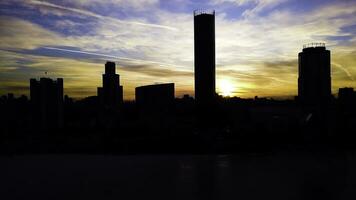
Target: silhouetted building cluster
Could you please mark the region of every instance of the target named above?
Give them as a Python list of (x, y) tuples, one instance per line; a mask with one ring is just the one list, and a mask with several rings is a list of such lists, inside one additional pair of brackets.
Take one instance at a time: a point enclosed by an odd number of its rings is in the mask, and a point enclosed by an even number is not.
[[(266, 98), (243, 99), (238, 97), (224, 98), (215, 94), (215, 12), (194, 11), (195, 100), (187, 94), (182, 98), (175, 98), (175, 84), (171, 83), (140, 86), (135, 88), (135, 101), (123, 101), (123, 87), (120, 83), (120, 76), (116, 72), (115, 62), (105, 62), (105, 72), (102, 76), (102, 87), (97, 87), (97, 95), (75, 101), (66, 95), (63, 101), (63, 79), (53, 80), (49, 78), (30, 79), (30, 102), (24, 95), (16, 99), (13, 94), (0, 97), (0, 108), (3, 113), (0, 117), (0, 126), (4, 132), (0, 135), (2, 143), (0, 150), (7, 152), (68, 152), (153, 153), (181, 152), (192, 153), (221, 152), (228, 153), (248, 151), (268, 151), (280, 148), (298, 147), (303, 145), (328, 144), (345, 148), (356, 148), (353, 143), (356, 139), (354, 135), (356, 120), (356, 94), (353, 88), (339, 88), (338, 100), (331, 96), (330, 51), (321, 43), (306, 45), (299, 54), (298, 100), (277, 100)], [(35, 135), (39, 132), (41, 136)]]

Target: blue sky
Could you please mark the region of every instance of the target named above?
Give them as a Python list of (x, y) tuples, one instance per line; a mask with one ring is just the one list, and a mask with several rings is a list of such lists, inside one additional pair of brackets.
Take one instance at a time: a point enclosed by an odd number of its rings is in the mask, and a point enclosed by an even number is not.
[(301, 51), (303, 44), (313, 42), (325, 42), (332, 55), (332, 85), (334, 94), (339, 87), (356, 87), (356, 1), (346, 0), (210, 0), (203, 1), (183, 0), (56, 0), (48, 1), (26, 0), (1, 0), (0, 5), (0, 94), (11, 92), (18, 94), (28, 94), (29, 79), (44, 76), (44, 72), (48, 71), (48, 77), (64, 77), (65, 93), (78, 98), (96, 94), (96, 87), (101, 86), (101, 78), (106, 60), (116, 61), (118, 67), (117, 71), (121, 76), (121, 82), (124, 86), (124, 95), (126, 99), (134, 99), (134, 88), (140, 85), (168, 82), (176, 82), (176, 96), (194, 93), (193, 66), (193, 9), (216, 9), (216, 17), (217, 93), (223, 93), (223, 86), (227, 83), (231, 85), (232, 95), (244, 97), (263, 96), (292, 96), (297, 94), (297, 54)]

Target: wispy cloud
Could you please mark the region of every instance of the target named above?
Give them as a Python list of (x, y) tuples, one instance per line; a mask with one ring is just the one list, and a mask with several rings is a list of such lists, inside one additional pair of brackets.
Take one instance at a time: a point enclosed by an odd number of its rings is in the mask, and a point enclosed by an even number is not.
[[(50, 47), (44, 46), (43, 48), (45, 49), (52, 50), (68, 52), (73, 53), (84, 54), (89, 55), (98, 56), (110, 59), (116, 61), (126, 62), (136, 64), (141, 63), (154, 64), (160, 66), (171, 66), (179, 68), (180, 67), (182, 67), (178, 65), (174, 65), (167, 63), (157, 62), (148, 60), (136, 59), (133, 58), (116, 56), (104, 54), (92, 52), (90, 52), (78, 50), (67, 49), (55, 47)], [(126, 64), (129, 65), (131, 64)]]
[(213, 0), (210, 2), (214, 5), (218, 5), (226, 3), (238, 6), (248, 6), (249, 8), (242, 12), (242, 16), (247, 17), (254, 17), (261, 12), (267, 9), (271, 9), (283, 3), (289, 1), (287, 0)]
[(140, 21), (134, 21), (122, 20), (115, 18), (107, 16), (100, 15), (83, 9), (73, 8), (59, 5), (43, 1), (31, 0), (27, 0), (23, 3), (26, 3), (31, 6), (38, 6), (43, 13), (44, 14), (56, 14), (61, 16), (66, 14), (65, 13), (57, 12), (49, 12), (45, 9), (41, 9), (41, 7), (55, 9), (62, 11), (68, 12), (80, 15), (82, 15), (99, 19), (104, 20), (111, 21), (117, 23), (133, 25), (145, 26), (155, 28), (161, 28), (171, 30), (173, 31), (177, 29), (176, 28), (168, 26), (156, 24), (139, 22)]
[(128, 0), (104, 0), (106, 1), (98, 0), (78, 0), (74, 1), (70, 0), (64, 0), (64, 2), (72, 4), (79, 6), (86, 6), (84, 7), (93, 6), (99, 6), (106, 7), (113, 6), (117, 6), (122, 9), (134, 9), (139, 11), (146, 10), (158, 5), (161, 2), (158, 0), (134, 0), (136, 1)]
[(341, 65), (337, 63), (333, 62), (332, 61), (332, 66), (334, 66), (343, 71), (351, 81), (354, 81), (353, 75), (347, 70), (349, 69), (347, 69)]

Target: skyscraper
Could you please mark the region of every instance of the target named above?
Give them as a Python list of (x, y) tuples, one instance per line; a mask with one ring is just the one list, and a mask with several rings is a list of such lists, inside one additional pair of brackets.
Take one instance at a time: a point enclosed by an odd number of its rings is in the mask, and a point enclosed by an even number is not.
[(33, 124), (38, 126), (42, 128), (57, 128), (63, 126), (63, 79), (59, 77), (56, 81), (49, 78), (40, 78), (39, 82), (35, 79), (30, 79), (30, 93), (32, 108), (32, 115), (34, 120)]
[(299, 66), (298, 89), (298, 98), (303, 105), (326, 105), (329, 101), (331, 97), (331, 90), (330, 57), (330, 51), (325, 49), (325, 43), (312, 43), (303, 46), (303, 51), (299, 53)]
[(215, 11), (194, 11), (194, 44), (195, 66), (194, 70), (195, 78), (195, 97), (196, 101), (200, 104), (209, 104), (214, 101), (215, 93)]
[(120, 86), (120, 77), (116, 72), (116, 67), (114, 62), (110, 62), (108, 61), (105, 65), (105, 74), (103, 74), (103, 87), (98, 87), (98, 95), (100, 102), (104, 105), (108, 107), (115, 107), (119, 105), (123, 102), (123, 86)]

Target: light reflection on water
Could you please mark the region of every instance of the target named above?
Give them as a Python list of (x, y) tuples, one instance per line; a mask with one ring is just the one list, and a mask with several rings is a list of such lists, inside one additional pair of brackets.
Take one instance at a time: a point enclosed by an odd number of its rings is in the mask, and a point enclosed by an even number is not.
[(351, 195), (355, 195), (356, 162), (353, 156), (303, 156), (299, 155), (255, 156), (212, 155), (138, 156), (61, 155), (36, 155), (30, 156), (0, 157), (1, 169), (1, 193), (14, 199), (21, 199), (34, 196), (38, 199), (112, 199), (124, 198), (135, 199), (151, 198), (158, 199), (264, 199), (268, 198), (279, 199), (346, 199)]

